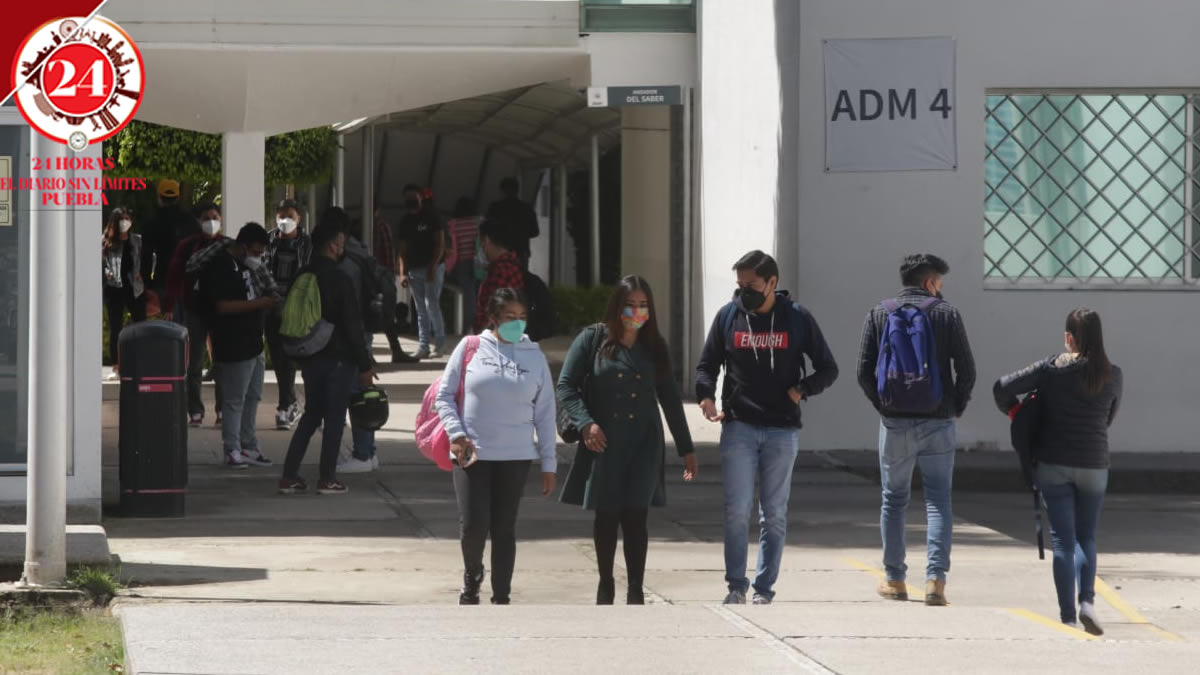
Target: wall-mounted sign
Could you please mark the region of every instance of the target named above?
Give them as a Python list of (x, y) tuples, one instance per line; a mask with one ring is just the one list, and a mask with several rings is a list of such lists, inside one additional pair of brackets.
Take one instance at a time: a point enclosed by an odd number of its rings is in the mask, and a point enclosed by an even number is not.
[(12, 191), (4, 188), (11, 185), (12, 173), (12, 156), (0, 156), (0, 187), (0, 207), (0, 226), (12, 226)]
[(651, 105), (682, 105), (682, 88), (678, 86), (643, 86), (641, 87), (588, 87), (588, 107), (617, 107)]
[(952, 170), (956, 168), (955, 65), (955, 44), (952, 38), (904, 38), (900, 39), (844, 39), (824, 40), (826, 171)]

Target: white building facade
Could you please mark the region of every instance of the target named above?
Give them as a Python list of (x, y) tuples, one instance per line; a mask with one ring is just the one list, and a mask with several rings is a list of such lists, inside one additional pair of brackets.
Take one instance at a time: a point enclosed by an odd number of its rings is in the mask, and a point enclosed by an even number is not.
[[(950, 262), (945, 296), (963, 312), (979, 371), (974, 400), (959, 426), (959, 443), (970, 448), (1007, 448), (1007, 423), (990, 402), (994, 378), (1059, 349), (1065, 316), (1074, 306), (1090, 306), (1105, 318), (1109, 356), (1125, 370), (1125, 401), (1111, 441), (1117, 451), (1193, 451), (1188, 411), (1198, 389), (1188, 363), (1197, 287), (1195, 121), (1200, 80), (1180, 47), (1200, 20), (1200, 5), (1180, 0), (1097, 6), (1084, 0), (991, 2), (984, 0), (726, 0), (606, 3), (569, 0), (353, 0), (336, 4), (307, 0), (164, 2), (109, 0), (103, 11), (132, 34), (146, 59), (147, 88), (139, 119), (225, 135), (225, 222), (236, 224), (264, 217), (263, 140), (271, 134), (331, 123), (347, 134), (331, 202), (387, 208), (397, 185), (419, 168), (445, 200), (490, 189), (500, 175), (522, 174), (530, 199), (547, 189), (545, 214), (552, 232), (534, 256), (547, 277), (565, 282), (565, 175), (594, 165), (592, 154), (621, 145), (621, 272), (644, 274), (654, 286), (687, 381), (712, 316), (734, 291), (733, 261), (752, 247), (774, 252), (783, 270), (781, 283), (817, 317), (842, 369), (835, 387), (805, 405), (804, 448), (874, 448), (879, 426), (854, 379), (863, 315), (881, 298), (898, 290), (898, 264), (905, 253), (931, 251)], [(827, 172), (824, 41), (840, 38), (953, 38), (956, 168), (938, 171)], [(99, 515), (100, 291), (96, 279), (99, 212), (77, 217), (72, 334), (73, 349), (69, 498), (81, 514)], [(0, 326), (12, 333), (7, 392), (0, 403), (0, 506), (23, 503), (26, 433), (22, 392), (28, 385), (21, 319)], [(620, 86), (679, 86), (685, 105), (587, 111), (586, 88)], [(15, 317), (28, 317), (21, 290), (33, 265), (19, 233), (22, 205), (17, 200), (14, 230), (0, 229), (0, 253), (17, 261), (3, 291)], [(0, 111), (0, 140), (18, 149), (32, 141), (10, 107)], [(420, 153), (396, 151), (426, 134)]]

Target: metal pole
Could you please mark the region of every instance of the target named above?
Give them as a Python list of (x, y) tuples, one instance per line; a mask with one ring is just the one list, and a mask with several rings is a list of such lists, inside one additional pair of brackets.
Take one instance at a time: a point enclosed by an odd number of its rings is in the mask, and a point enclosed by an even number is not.
[(680, 334), (682, 338), (680, 347), (683, 366), (683, 391), (690, 393), (695, 380), (687, 375), (692, 369), (691, 307), (693, 296), (691, 292), (693, 247), (692, 242), (692, 132), (693, 134), (691, 88), (685, 85), (682, 89), (683, 94), (682, 173), (682, 217), (683, 251), (681, 268), (682, 280), (682, 298), (681, 317), (683, 328)]
[[(74, 266), (73, 252), (65, 262), (62, 254), (74, 251), (70, 220), (72, 211), (61, 209), (40, 209), (34, 206), (30, 218), (31, 301), (29, 311), (28, 424), (27, 525), (26, 546), (22, 585), (43, 586), (59, 582), (66, 577), (66, 472), (71, 423), (62, 421), (72, 419), (71, 400), (72, 337), (71, 314), (73, 305), (70, 291)], [(49, 167), (51, 159), (68, 157), (67, 146), (33, 133), (32, 156), (47, 159), (45, 166)], [(35, 171), (37, 178), (69, 178), (67, 171)]]
[(567, 205), (568, 199), (568, 173), (565, 163), (558, 166), (559, 182), (558, 215), (556, 228), (558, 236), (556, 242), (555, 258), (557, 262), (557, 269), (556, 276), (559, 284), (569, 286), (575, 286), (574, 280), (567, 280), (567, 271), (569, 267), (567, 262), (571, 247), (569, 241), (569, 237), (567, 217), (568, 211)]
[(304, 225), (309, 233), (316, 227), (317, 211), (317, 192), (315, 184), (310, 184), (308, 189), (307, 200), (307, 212)]
[(591, 218), (591, 286), (599, 286), (601, 282), (600, 266), (601, 262), (600, 203), (599, 193), (600, 185), (599, 175), (600, 168), (599, 135), (593, 135), (591, 139), (591, 156), (590, 177), (591, 183), (590, 196)]
[(345, 134), (339, 134), (336, 155), (335, 170), (333, 178), (334, 191), (333, 200), (333, 206), (344, 208), (345, 172)]
[(361, 222), (362, 226), (361, 237), (362, 242), (370, 252), (373, 247), (371, 232), (373, 224), (374, 198), (374, 176), (375, 172), (374, 151), (374, 124), (367, 124), (361, 129), (362, 137), (362, 213)]

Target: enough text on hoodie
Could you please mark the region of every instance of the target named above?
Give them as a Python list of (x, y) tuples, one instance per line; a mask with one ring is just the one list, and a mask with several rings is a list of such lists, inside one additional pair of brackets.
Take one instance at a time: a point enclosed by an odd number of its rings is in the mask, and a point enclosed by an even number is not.
[(555, 388), (548, 363), (540, 348), (526, 337), (516, 344), (501, 343), (491, 330), (486, 330), (479, 337), (479, 346), (467, 368), (463, 386), (464, 394), (461, 412), (456, 399), (461, 377), (465, 340), (461, 341), (450, 358), (442, 376), (436, 404), (437, 412), (450, 439), (466, 436), (474, 443), (479, 459), (489, 461), (528, 460), (540, 459), (541, 471), (549, 474), (556, 470), (556, 453)]
[[(815, 319), (805, 308), (791, 301), (787, 291), (778, 291), (771, 312), (760, 314), (746, 310), (738, 298), (717, 312), (696, 369), (696, 394), (698, 399), (715, 398), (717, 378), (723, 366), (725, 371), (721, 400), (726, 419), (767, 427), (801, 427), (800, 411), (788, 395), (788, 390), (794, 386), (807, 398), (821, 393), (837, 379), (838, 367)], [(812, 373), (807, 375), (805, 356), (812, 362)]]

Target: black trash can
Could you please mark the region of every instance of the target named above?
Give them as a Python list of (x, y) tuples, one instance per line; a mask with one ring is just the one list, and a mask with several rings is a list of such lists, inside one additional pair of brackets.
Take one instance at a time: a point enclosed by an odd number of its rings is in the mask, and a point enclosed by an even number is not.
[(188, 335), (186, 328), (172, 322), (151, 320), (132, 324), (121, 331), (119, 338), (119, 357), (121, 382), (119, 416), (119, 457), (120, 507), (123, 515), (135, 517), (183, 517), (188, 474), (187, 459), (187, 400), (185, 376), (187, 363)]

